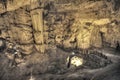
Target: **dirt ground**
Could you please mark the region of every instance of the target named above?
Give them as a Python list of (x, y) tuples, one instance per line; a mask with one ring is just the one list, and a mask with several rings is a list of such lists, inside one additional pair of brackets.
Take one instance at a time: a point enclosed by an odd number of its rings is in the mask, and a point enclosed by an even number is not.
[[(84, 59), (83, 65), (78, 67), (72, 66), (72, 64), (70, 68), (67, 68), (66, 60), (69, 55), (71, 55), (71, 52), (67, 52), (57, 48), (56, 50), (48, 50), (47, 53), (43, 54), (41, 54), (35, 53), (28, 56), (26, 56), (25, 61), (22, 63), (16, 66), (17, 67), (10, 66), (11, 61), (3, 54), (1, 52), (0, 57), (0, 80), (30, 80), (31, 77), (35, 79), (31, 79), (33, 80), (119, 80), (119, 61), (119, 57), (116, 62), (116, 63), (112, 61), (113, 60), (108, 57), (110, 56), (106, 56), (103, 54), (98, 52), (96, 53), (86, 54), (82, 54), (78, 52), (78, 53), (75, 55), (80, 56)], [(111, 76), (111, 75), (113, 75), (112, 79)], [(113, 57), (114, 59), (114, 56)]]

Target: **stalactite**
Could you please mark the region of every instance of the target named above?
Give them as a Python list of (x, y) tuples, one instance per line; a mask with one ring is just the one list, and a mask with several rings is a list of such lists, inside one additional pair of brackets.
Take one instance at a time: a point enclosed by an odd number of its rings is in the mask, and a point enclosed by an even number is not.
[(35, 45), (38, 51), (42, 52), (43, 54), (45, 50), (44, 45), (44, 39), (43, 26), (43, 10), (41, 9), (37, 9), (32, 11), (31, 10), (31, 14), (33, 26), (34, 33), (33, 31), (34, 35), (35, 43), (37, 45)]

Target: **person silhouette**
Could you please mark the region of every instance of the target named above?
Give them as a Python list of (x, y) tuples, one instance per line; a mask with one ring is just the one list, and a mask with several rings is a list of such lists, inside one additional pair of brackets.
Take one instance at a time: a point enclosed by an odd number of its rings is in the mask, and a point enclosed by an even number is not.
[(116, 49), (117, 51), (120, 50), (120, 45), (118, 41), (117, 41), (116, 45)]
[(75, 56), (75, 53), (73, 51), (72, 53), (69, 57), (68, 59), (67, 68), (70, 68), (71, 62), (71, 58)]

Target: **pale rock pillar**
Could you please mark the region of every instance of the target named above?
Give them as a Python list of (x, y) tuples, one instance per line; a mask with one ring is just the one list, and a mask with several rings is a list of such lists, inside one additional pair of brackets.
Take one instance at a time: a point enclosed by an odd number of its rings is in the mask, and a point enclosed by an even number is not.
[[(36, 3), (35, 5), (34, 0), (33, 0), (33, 5), (31, 1), (31, 12), (30, 13), (31, 13), (32, 23), (33, 24), (33, 35), (34, 35), (35, 47), (36, 47), (37, 51), (41, 52), (41, 53), (44, 53), (45, 50), (45, 46), (44, 46), (44, 26), (43, 26), (43, 9), (39, 7), (39, 4)], [(32, 1), (32, 0), (31, 0)]]
[(100, 34), (100, 30), (99, 26), (95, 26), (91, 33), (91, 45), (95, 47), (100, 48), (102, 47), (102, 39)]

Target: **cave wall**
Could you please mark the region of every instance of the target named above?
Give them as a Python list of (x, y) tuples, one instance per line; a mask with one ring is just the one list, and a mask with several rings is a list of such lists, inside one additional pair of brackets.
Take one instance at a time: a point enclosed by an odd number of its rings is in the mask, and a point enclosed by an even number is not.
[[(53, 10), (44, 9), (44, 8), (40, 6), (43, 4), (35, 4), (37, 0), (34, 2), (28, 4), (24, 6), (20, 3), (18, 4), (23, 7), (12, 8), (12, 7), (15, 1), (15, 0), (13, 0), (14, 2), (9, 5), (9, 2), (8, 4), (7, 13), (6, 11), (4, 12), (0, 11), (1, 12), (0, 21), (0, 29), (1, 33), (0, 36), (11, 41), (12, 42), (17, 44), (23, 49), (25, 54), (29, 54), (36, 50), (44, 53), (45, 49), (48, 49), (50, 45), (51, 46), (61, 46), (64, 48), (70, 48), (87, 49), (93, 47), (98, 47), (100, 48), (104, 46), (115, 47), (117, 41), (120, 42), (120, 26), (119, 21), (120, 23), (119, 16), (119, 11), (116, 12), (111, 8), (108, 6), (112, 6), (110, 2), (98, 1), (95, 2), (89, 1), (85, 3), (81, 3), (81, 5), (77, 5), (69, 4), (70, 5), (64, 4), (58, 4), (52, 5)], [(63, 12), (63, 8), (58, 7), (58, 5), (64, 7), (65, 7)], [(71, 7), (66, 8), (66, 6), (72, 6), (73, 8), (72, 10)], [(75, 8), (77, 7), (77, 10), (73, 10), (75, 6)], [(0, 8), (4, 11), (6, 9)], [(16, 4), (17, 7), (19, 5), (17, 4)], [(10, 8), (11, 8), (13, 9), (11, 11)]]

